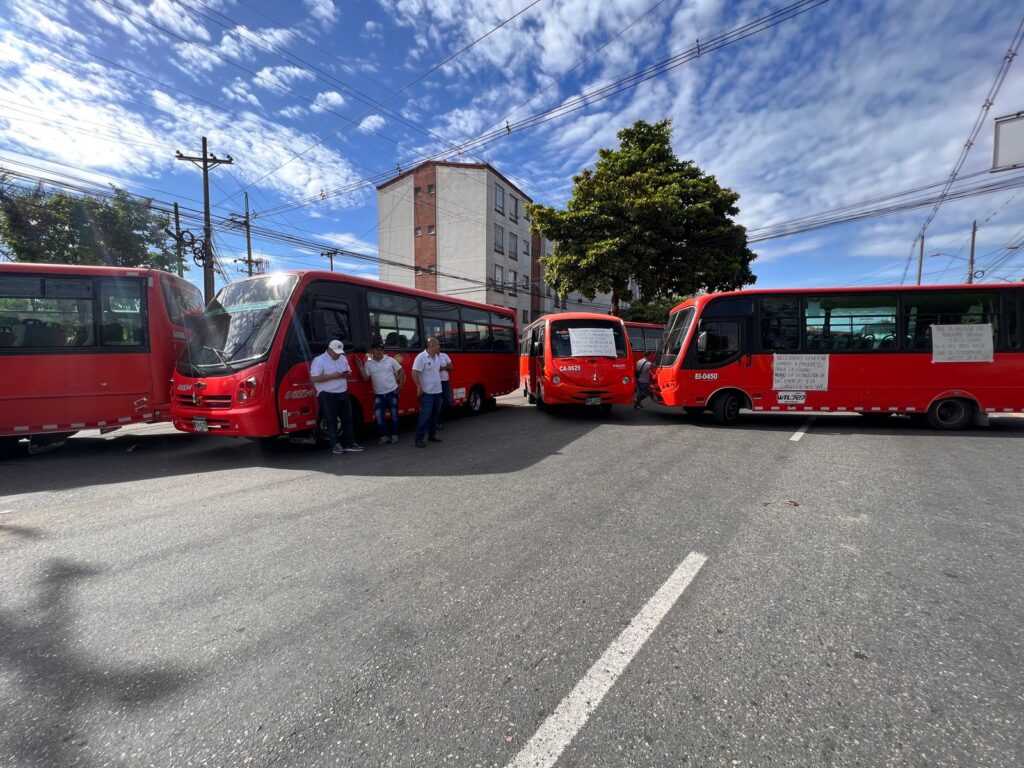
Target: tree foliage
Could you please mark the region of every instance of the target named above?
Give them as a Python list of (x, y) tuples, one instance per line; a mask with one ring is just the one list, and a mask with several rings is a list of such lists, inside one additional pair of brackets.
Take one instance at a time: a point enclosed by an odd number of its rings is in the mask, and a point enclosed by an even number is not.
[(621, 310), (620, 316), (626, 321), (643, 322), (665, 324), (672, 309), (690, 297), (673, 295), (665, 297), (656, 297), (635, 302)]
[(8, 255), (15, 261), (46, 263), (122, 266), (151, 266), (171, 271), (177, 269), (176, 257), (165, 229), (169, 224), (169, 217), (153, 209), (151, 200), (133, 196), (123, 189), (112, 187), (113, 193), (110, 199), (70, 195), (63, 192), (48, 193), (40, 187), (30, 190), (0, 184), (0, 241)]
[(645, 300), (706, 291), (733, 290), (756, 281), (749, 264), (757, 256), (747, 248), (746, 229), (734, 222), (739, 194), (723, 187), (691, 161), (679, 161), (671, 147), (671, 121), (663, 120), (653, 124), (640, 120), (619, 132), (619, 149), (600, 148), (595, 167), (574, 176), (574, 189), (564, 211), (537, 204), (528, 205), (533, 231), (556, 243), (552, 254), (542, 259), (547, 282), (562, 296), (575, 289), (591, 299), (599, 292), (612, 293), (612, 312), (617, 314), (619, 300), (632, 300), (635, 286)]

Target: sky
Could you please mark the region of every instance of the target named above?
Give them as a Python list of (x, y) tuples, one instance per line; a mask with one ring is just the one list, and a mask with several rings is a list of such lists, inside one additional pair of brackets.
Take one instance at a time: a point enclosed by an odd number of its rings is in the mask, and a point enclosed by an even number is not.
[[(201, 172), (174, 154), (198, 155), (202, 135), (215, 155), (235, 161), (210, 171), (216, 249), (232, 280), (240, 275), (245, 240), (223, 221), (242, 212), (247, 191), (255, 228), (254, 253), (277, 268), (326, 268), (313, 241), (366, 255), (335, 260), (336, 269), (377, 276), (376, 184), (426, 158), (490, 163), (539, 203), (562, 208), (571, 193), (573, 175), (594, 163), (599, 147), (617, 147), (616, 132), (638, 120), (672, 119), (674, 151), (740, 194), (738, 221), (750, 231), (758, 287), (888, 285), (916, 279), (915, 236), (929, 215), (929, 207), (774, 239), (755, 239), (772, 225), (946, 181), (957, 162), (1021, 22), (1021, 7), (1003, 0), (830, 1), (717, 49), (712, 41), (785, 6), (787, 2), (700, 0), (358, 0), (0, 0), (0, 167), (81, 185), (112, 184), (192, 212), (202, 210)], [(944, 203), (926, 231), (923, 283), (950, 283), (964, 280), (972, 219), (978, 222), (976, 253), (981, 282), (1024, 278), (1024, 213), (1024, 186)], [(1024, 60), (1012, 65), (961, 170), (964, 185), (1005, 181), (1014, 173), (991, 174), (993, 118), (1024, 110)], [(602, 87), (676, 56), (677, 64), (602, 99)], [(186, 276), (201, 286), (201, 270), (193, 268)], [(192, 219), (184, 225), (200, 236), (202, 226)], [(701, 56), (683, 55), (701, 42)]]

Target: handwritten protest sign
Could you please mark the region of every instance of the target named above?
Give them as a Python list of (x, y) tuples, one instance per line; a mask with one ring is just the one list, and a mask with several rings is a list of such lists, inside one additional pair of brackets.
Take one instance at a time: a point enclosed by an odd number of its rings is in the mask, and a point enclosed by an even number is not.
[(773, 382), (772, 389), (779, 390), (823, 391), (828, 389), (829, 355), (774, 354), (773, 359)]
[(932, 363), (957, 362), (993, 362), (993, 333), (991, 324), (958, 324), (956, 325), (931, 325), (933, 357)]
[(616, 357), (617, 353), (612, 328), (569, 328), (571, 355), (575, 357), (598, 356)]

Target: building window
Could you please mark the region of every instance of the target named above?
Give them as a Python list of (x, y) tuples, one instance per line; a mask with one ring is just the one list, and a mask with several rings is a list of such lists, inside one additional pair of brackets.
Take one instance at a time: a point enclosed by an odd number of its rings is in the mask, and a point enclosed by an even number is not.
[(518, 222), (519, 210), (519, 200), (514, 196), (510, 195), (510, 206), (509, 215), (510, 219), (514, 222)]
[(530, 317), (528, 309), (522, 309), (522, 321), (524, 325), (528, 324), (530, 321)]
[(428, 194), (433, 195), (436, 193), (436, 188), (434, 184), (430, 184), (429, 186), (428, 184)]
[(500, 265), (494, 265), (494, 288), (499, 291), (503, 290), (504, 276), (503, 267)]
[(414, 196), (418, 196), (417, 197), (421, 195), (421, 187), (415, 187), (414, 190)]
[(516, 233), (509, 232), (508, 237), (508, 256), (513, 259), (518, 259), (518, 241)]
[(504, 229), (500, 225), (494, 224), (494, 250), (499, 253), (504, 253)]
[(428, 234), (432, 235), (436, 233), (436, 230), (435, 225), (428, 225)]
[(419, 237), (420, 236), (422, 235), (422, 228), (420, 227), (415, 227), (415, 236)]
[(499, 185), (495, 183), (495, 210), (501, 213), (504, 213), (504, 189)]
[(529, 240), (525, 239), (523, 241), (523, 255), (525, 259), (529, 259), (530, 255), (530, 247)]
[(508, 290), (510, 294), (515, 294), (517, 289), (517, 271), (509, 269), (508, 272)]
[(522, 274), (522, 287), (524, 291), (529, 291), (530, 287), (530, 277), (526, 274)]

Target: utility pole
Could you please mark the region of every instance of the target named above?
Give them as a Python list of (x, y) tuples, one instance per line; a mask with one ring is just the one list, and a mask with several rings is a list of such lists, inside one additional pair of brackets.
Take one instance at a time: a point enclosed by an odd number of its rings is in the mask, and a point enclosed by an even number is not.
[(184, 268), (183, 239), (180, 224), (180, 217), (179, 204), (175, 201), (174, 206), (175, 238), (175, 248), (177, 264), (177, 272), (179, 277), (183, 277)]
[(247, 259), (246, 261), (248, 276), (253, 277), (253, 263), (251, 243), (250, 218), (248, 195), (247, 192), (244, 192), (245, 208), (245, 220), (244, 218), (246, 236), (247, 252)]
[(214, 264), (212, 244), (212, 229), (210, 207), (209, 180), (209, 169), (222, 164), (234, 164), (230, 154), (223, 160), (207, 152), (207, 137), (202, 136), (202, 157), (183, 155), (180, 151), (176, 151), (176, 159), (192, 162), (203, 171), (204, 214), (203, 263), (204, 277), (204, 298), (207, 303), (211, 301), (215, 293), (214, 272)]
[(921, 285), (923, 269), (924, 249), (924, 235), (920, 234), (920, 243), (916, 285)]
[(975, 267), (975, 246), (977, 226), (976, 220), (974, 220), (972, 227), (970, 253), (968, 263), (967, 284), (973, 284)]
[(332, 250), (328, 251), (321, 252), (321, 257), (326, 257), (329, 259), (330, 267), (330, 271), (333, 272), (334, 271), (333, 260), (335, 256), (340, 254), (337, 250)]

